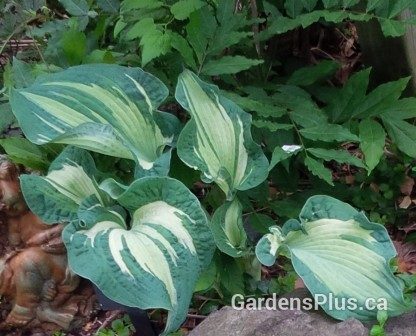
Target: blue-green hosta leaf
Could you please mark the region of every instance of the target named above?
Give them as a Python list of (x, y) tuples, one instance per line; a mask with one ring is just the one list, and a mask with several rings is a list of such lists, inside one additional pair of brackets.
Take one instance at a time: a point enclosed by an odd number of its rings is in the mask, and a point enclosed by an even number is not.
[[(41, 78), (28, 88), (13, 91), (11, 95), (11, 106), (27, 138), (38, 145), (51, 142), (68, 144), (112, 156), (134, 159), (144, 175), (167, 174), (168, 169), (164, 155), (168, 146), (173, 144), (176, 127), (165, 127), (169, 125), (178, 125), (177, 119), (172, 116), (156, 110), (168, 94), (168, 90), (160, 80), (138, 68), (130, 68), (114, 65), (100, 64), (73, 67), (58, 73), (45, 76)], [(159, 161), (165, 162), (164, 166), (160, 168)]]
[(283, 234), (282, 236), (281, 227), (273, 226), (269, 228), (270, 233), (267, 234), (262, 237), (257, 244), (255, 250), (256, 255), (258, 259), (263, 265), (267, 266), (271, 266), (275, 263), (278, 251), (281, 246), (284, 239)]
[[(412, 309), (414, 305), (404, 300), (402, 282), (394, 276), (390, 267), (390, 260), (397, 254), (386, 230), (382, 225), (370, 222), (364, 215), (347, 204), (328, 196), (313, 196), (307, 201), (300, 214), (300, 222), (293, 220), (288, 221), (283, 227), (282, 232), (284, 236), (281, 245), (289, 250), (294, 268), (312, 294), (333, 295), (333, 300), (340, 302), (349, 298), (355, 299), (358, 309), (331, 309), (329, 301), (321, 306), (333, 318), (344, 320), (353, 317), (364, 321), (376, 318), (377, 309), (368, 310), (365, 303), (368, 298), (377, 300), (382, 299), (387, 301), (388, 316), (395, 316)], [(258, 244), (258, 254), (267, 264), (273, 263), (277, 253), (275, 248), (271, 248), (274, 237), (267, 235)]]
[(121, 205), (130, 211), (132, 220), (129, 230), (123, 222), (122, 217), (113, 211), (108, 211), (97, 204), (92, 211), (96, 214), (96, 222), (92, 221), (91, 211), (85, 211), (89, 218), (81, 224), (74, 222), (67, 226), (63, 234), (63, 238), (68, 251), (68, 256), (71, 267), (75, 272), (95, 283), (109, 298), (126, 305), (144, 309), (161, 308), (169, 311), (165, 334), (178, 328), (185, 318), (194, 288), (201, 271), (209, 265), (215, 245), (207, 223), (207, 218), (198, 200), (181, 182), (167, 177), (147, 177), (137, 180), (127, 188), (115, 186), (120, 192), (112, 193)]
[(247, 252), (247, 248), (246, 244), (247, 238), (243, 225), (242, 210), (242, 206), (236, 197), (232, 202), (226, 203), (216, 210), (212, 218), (211, 224), (211, 228), (216, 244), (221, 251), (235, 258), (242, 256)]
[(235, 190), (245, 190), (255, 187), (267, 178), (268, 162), (260, 147), (252, 140), (251, 131), (251, 116), (242, 110), (235, 104), (220, 94), (218, 87), (203, 82), (192, 72), (185, 70), (179, 77), (175, 95), (177, 100), (190, 114), (192, 119), (185, 126), (178, 139), (178, 155), (188, 166), (202, 171), (204, 180), (208, 182), (214, 181), (225, 193), (228, 199), (232, 199)]
[(67, 147), (54, 161), (51, 165), (47, 176), (27, 175), (21, 175), (21, 187), (23, 195), (29, 208), (47, 224), (52, 224), (61, 222), (68, 222), (76, 219), (79, 206), (85, 198), (94, 195), (99, 199), (101, 204), (106, 204), (106, 199), (104, 194), (99, 188), (93, 177), (95, 170), (95, 164), (91, 156), (87, 151), (74, 147)]

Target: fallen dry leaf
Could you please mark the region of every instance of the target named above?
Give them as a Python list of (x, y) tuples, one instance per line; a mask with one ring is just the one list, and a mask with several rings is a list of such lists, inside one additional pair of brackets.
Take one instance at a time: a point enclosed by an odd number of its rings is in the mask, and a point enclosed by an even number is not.
[(414, 179), (408, 176), (406, 176), (405, 180), (400, 187), (401, 193), (404, 195), (410, 196), (412, 193), (415, 183)]
[(401, 202), (400, 201), (399, 208), (403, 209), (407, 209), (412, 203), (412, 198), (411, 200), (410, 196), (405, 196)]

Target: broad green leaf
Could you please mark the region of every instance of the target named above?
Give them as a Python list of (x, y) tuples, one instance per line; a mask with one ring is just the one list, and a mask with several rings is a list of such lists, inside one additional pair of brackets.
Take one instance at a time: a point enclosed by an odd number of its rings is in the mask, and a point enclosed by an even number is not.
[(12, 137), (8, 137), (4, 139), (0, 139), (0, 145), (4, 150), (8, 156), (11, 161), (18, 164), (22, 164), (29, 168), (42, 171), (46, 171), (49, 165), (49, 161), (45, 152), (39, 146), (32, 144), (28, 139)]
[(88, 16), (89, 6), (86, 0), (59, 0), (59, 1), (63, 6), (68, 13), (74, 16)]
[(342, 142), (343, 141), (359, 141), (359, 139), (356, 135), (351, 133), (348, 129), (340, 125), (336, 124), (321, 124), (321, 125), (313, 127), (301, 129), (300, 133), (305, 137), (312, 140), (318, 140), (327, 142), (338, 141)]
[(31, 65), (14, 57), (13, 59), (12, 68), (12, 81), (13, 87), (18, 89), (26, 87), (30, 85), (35, 81), (35, 77)]
[(84, 32), (81, 32), (74, 29), (69, 30), (64, 32), (60, 40), (60, 45), (67, 60), (70, 65), (77, 65), (81, 63), (85, 56), (87, 48), (87, 38)]
[(252, 111), (257, 113), (263, 117), (279, 117), (287, 113), (287, 109), (281, 106), (275, 105), (269, 102), (262, 98), (255, 99), (254, 97), (242, 97), (241, 95), (226, 91), (221, 92), (228, 98), (233, 101), (242, 108), (247, 111)]
[(352, 116), (356, 118), (367, 118), (375, 116), (378, 116), (394, 105), (401, 95), (404, 89), (407, 87), (410, 77), (406, 77), (401, 79), (397, 81), (386, 83), (379, 86), (374, 90), (368, 94), (361, 104), (356, 107), (352, 113)]
[(345, 121), (351, 118), (354, 108), (364, 100), (366, 95), (371, 68), (365, 69), (352, 75), (346, 84), (335, 94), (333, 96), (325, 110), (329, 116), (331, 121), (335, 123), (336, 122)]
[(354, 6), (360, 2), (360, 0), (342, 0), (342, 6), (345, 8), (349, 8), (353, 6)]
[(330, 8), (338, 6), (340, 2), (340, 0), (322, 0), (323, 3), (325, 8)]
[(339, 67), (339, 63), (332, 61), (324, 60), (316, 65), (308, 67), (303, 67), (293, 73), (288, 80), (288, 84), (294, 85), (307, 86), (332, 76)]
[(243, 56), (224, 56), (217, 60), (212, 60), (207, 62), (202, 69), (202, 73), (208, 75), (213, 76), (223, 74), (234, 74), (250, 68), (257, 65), (258, 65), (264, 62), (261, 60), (253, 59), (249, 59)]
[(340, 163), (344, 163), (351, 164), (357, 167), (365, 168), (365, 166), (362, 161), (362, 160), (358, 158), (351, 155), (348, 151), (344, 150), (327, 149), (319, 148), (307, 148), (308, 152), (316, 157), (324, 160), (325, 161), (329, 161), (333, 160)]
[(2, 134), (10, 125), (14, 123), (15, 119), (11, 109), (11, 107), (9, 103), (2, 103), (4, 104), (0, 104), (0, 134)]
[(315, 8), (318, 2), (318, 0), (301, 0), (301, 2), (302, 2), (305, 9), (310, 12)]
[(207, 4), (203, 1), (199, 0), (181, 0), (179, 1), (174, 3), (171, 8), (170, 7), (171, 12), (177, 20), (184, 20), (188, 18), (191, 13), (197, 10), (206, 5)]
[(389, 118), (383, 118), (383, 123), (389, 134), (394, 144), (403, 152), (411, 157), (416, 158), (416, 126), (413, 125), (405, 121), (399, 119)]
[(123, 0), (121, 7), (121, 11), (122, 13), (137, 9), (154, 9), (162, 7), (164, 3), (162, 1), (154, 0), (139, 0), (141, 1), (133, 0)]
[(224, 192), (230, 201), (237, 190), (247, 190), (259, 185), (267, 176), (268, 162), (260, 147), (252, 140), (251, 131), (251, 116), (242, 110), (232, 102), (222, 96), (216, 86), (203, 82), (192, 72), (185, 70), (179, 77), (175, 95), (176, 99), (190, 114), (191, 118), (182, 131), (178, 140), (178, 156), (189, 166), (202, 171), (204, 181), (214, 181)]
[(194, 55), (193, 51), (189, 44), (187, 40), (177, 33), (173, 32), (171, 38), (171, 46), (179, 52), (183, 58), (186, 64), (186, 65), (195, 70), (197, 70), (196, 61), (195, 63)]
[(373, 10), (384, 3), (385, 3), (385, 0), (368, 0), (367, 3), (366, 11), (368, 12)]
[(274, 132), (278, 130), (289, 130), (293, 128), (294, 127), (293, 124), (283, 124), (275, 122), (269, 120), (261, 119), (256, 119), (252, 121), (253, 126), (254, 126), (258, 128), (265, 128), (271, 131), (272, 132)]
[(403, 11), (408, 8), (412, 6), (414, 7), (414, 1), (412, 0), (395, 0), (390, 6), (389, 18), (393, 18), (397, 16)]
[(167, 30), (163, 32), (157, 29), (143, 35), (141, 39), (140, 44), (142, 48), (142, 65), (143, 67), (147, 64), (153, 59), (165, 54), (170, 50), (171, 44), (171, 33)]
[(131, 224), (127, 226), (122, 217), (113, 211), (108, 210), (97, 204), (89, 212), (85, 206), (79, 213), (81, 222), (73, 222), (66, 227), (63, 233), (63, 239), (68, 251), (69, 262), (74, 272), (92, 281), (110, 299), (128, 306), (149, 309), (161, 308), (169, 311), (165, 330), (161, 335), (166, 335), (179, 327), (186, 317), (193, 290), (200, 274), (210, 263), (215, 245), (212, 238), (205, 213), (196, 197), (179, 181), (166, 177), (146, 177), (136, 181), (116, 196), (117, 202), (131, 212)]
[(381, 115), (383, 117), (387, 119), (389, 118), (400, 119), (402, 120), (407, 119), (416, 118), (416, 99), (415, 97), (412, 97), (408, 98), (404, 98), (397, 101), (393, 104), (390, 107), (386, 112)]
[[(137, 22), (130, 28), (129, 28), (124, 37), (127, 40), (132, 40), (134, 39), (143, 37), (144, 35), (157, 30), (156, 25), (153, 18), (143, 18)], [(122, 23), (122, 25), (126, 25), (128, 24)], [(121, 30), (123, 29), (125, 28), (121, 28)], [(116, 33), (114, 33), (115, 35), (116, 37)]]
[(119, 10), (120, 6), (120, 0), (97, 0), (97, 5), (104, 11), (109, 12), (107, 13), (117, 14)]
[[(377, 315), (377, 309), (368, 310), (365, 303), (368, 298), (386, 300), (388, 316), (395, 316), (414, 309), (414, 303), (405, 302), (403, 295), (403, 283), (399, 278), (395, 277), (390, 267), (390, 261), (397, 254), (387, 231), (382, 225), (370, 222), (364, 215), (347, 204), (328, 196), (313, 196), (307, 201), (300, 214), (300, 222), (292, 219), (283, 226), (282, 232), (278, 231), (273, 237), (267, 235), (261, 240), (262, 244), (256, 248), (263, 252), (258, 254), (268, 264), (273, 263), (280, 249), (272, 248), (272, 242), (277, 240), (280, 244), (281, 250), (288, 249), (290, 253), (294, 268), (313, 295), (325, 295), (329, 300), (321, 306), (329, 315), (337, 319), (343, 320), (354, 318), (364, 321), (374, 320)], [(355, 299), (357, 304), (357, 308), (330, 309), (334, 302), (339, 302), (350, 298)], [(330, 293), (334, 298), (329, 299)]]
[(302, 1), (298, 0), (285, 0), (284, 6), (289, 17), (295, 18), (300, 14), (301, 14), (304, 7)]
[(226, 203), (216, 210), (211, 221), (211, 230), (217, 246), (221, 251), (235, 258), (240, 257), (247, 253), (247, 237), (243, 227), (242, 206), (236, 197), (232, 202)]
[(298, 153), (302, 148), (302, 146), (296, 145), (285, 145), (281, 147), (279, 146), (275, 147), (273, 151), (271, 160), (269, 168), (269, 171), (273, 168), (280, 162)]
[(405, 34), (406, 32), (406, 23), (398, 20), (392, 19), (379, 18), (379, 22), (384, 36), (389, 37), (399, 37)]
[(73, 147), (67, 147), (55, 160), (52, 164), (46, 176), (28, 175), (21, 175), (21, 187), (23, 195), (29, 208), (47, 224), (52, 224), (72, 221), (77, 219), (77, 215), (78, 209), (84, 199), (94, 194), (101, 204), (106, 204), (107, 200), (99, 188), (93, 176), (95, 173), (95, 164), (91, 156), (87, 151)]
[(378, 122), (371, 119), (366, 119), (360, 122), (359, 127), (360, 147), (364, 154), (365, 162), (368, 168), (368, 173), (370, 173), (376, 166), (379, 162), (383, 154), (384, 150), (385, 142), (386, 138), (386, 134), (383, 128)]
[(327, 182), (328, 184), (333, 185), (332, 179), (332, 175), (331, 170), (330, 170), (323, 165), (322, 161), (319, 161), (309, 156), (307, 157), (306, 157), (304, 162), (309, 171), (314, 175)]
[(199, 65), (203, 64), (205, 60), (207, 51), (212, 40), (214, 36), (216, 28), (218, 24), (212, 12), (205, 8), (194, 12), (190, 15), (189, 22), (186, 26), (187, 40), (192, 47), (196, 55)]
[(156, 110), (168, 94), (168, 90), (160, 80), (138, 68), (129, 68), (115, 65), (96, 64), (73, 67), (58, 73), (44, 76), (28, 88), (12, 91), (10, 100), (13, 112), (27, 138), (35, 144), (56, 143), (70, 144), (107, 155), (135, 160), (141, 175), (158, 174), (167, 174), (168, 168), (167, 158), (170, 154), (165, 152), (166, 146), (173, 145), (175, 129), (178, 122), (172, 115)]

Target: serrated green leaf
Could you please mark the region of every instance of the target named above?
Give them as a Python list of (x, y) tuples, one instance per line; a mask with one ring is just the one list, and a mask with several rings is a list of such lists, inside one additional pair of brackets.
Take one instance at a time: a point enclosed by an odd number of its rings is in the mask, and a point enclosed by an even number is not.
[(187, 165), (195, 169), (199, 169), (203, 173), (202, 177), (207, 182), (215, 182), (224, 191), (229, 201), (233, 198), (237, 190), (248, 190), (262, 183), (267, 176), (268, 162), (260, 147), (252, 140), (251, 131), (251, 116), (242, 110), (234, 103), (221, 95), (218, 87), (202, 81), (192, 72), (185, 70), (179, 77), (175, 97), (182, 107), (190, 113), (191, 119), (182, 130), (177, 143), (178, 155)]
[(141, 39), (140, 44), (142, 47), (142, 65), (143, 67), (153, 59), (165, 54), (170, 50), (171, 44), (171, 34), (168, 30), (164, 32), (157, 30), (155, 30), (145, 34)]
[(179, 1), (174, 3), (170, 8), (171, 12), (177, 20), (184, 20), (188, 18), (191, 13), (197, 10), (206, 5), (206, 3), (200, 0), (181, 0)]
[(123, 0), (121, 7), (121, 11), (122, 13), (137, 9), (156, 9), (162, 7), (164, 3), (162, 1), (154, 0), (139, 0), (141, 1), (133, 0)]
[(202, 73), (212, 76), (224, 74), (234, 74), (250, 68), (257, 65), (263, 63), (263, 60), (249, 59), (243, 56), (225, 56), (217, 60), (212, 60), (207, 62), (202, 69)]
[(59, 0), (59, 1), (63, 6), (68, 13), (74, 16), (88, 16), (89, 6), (86, 0)]
[(337, 62), (325, 60), (313, 66), (301, 68), (293, 73), (288, 80), (288, 84), (295, 85), (304, 86), (308, 86), (331, 76), (332, 76), (339, 67), (339, 65)]
[(407, 23), (398, 20), (392, 19), (382, 18), (378, 18), (384, 36), (389, 37), (399, 37), (405, 34), (407, 25), (405, 24)]
[(187, 38), (188, 41), (194, 50), (200, 65), (203, 64), (205, 59), (207, 50), (210, 43), (214, 36), (216, 28), (218, 24), (213, 14), (210, 10), (199, 10), (194, 12), (190, 15), (189, 22), (186, 26)]
[(342, 4), (343, 8), (349, 8), (353, 6), (354, 6), (360, 2), (360, 0), (342, 0)]
[(389, 83), (382, 84), (375, 89), (367, 95), (365, 99), (354, 109), (352, 113), (352, 117), (359, 118), (367, 118), (375, 116), (378, 116), (394, 105), (408, 84), (410, 77), (406, 77)]
[(261, 128), (265, 128), (273, 132), (280, 130), (288, 130), (294, 128), (293, 124), (285, 124), (272, 121), (263, 119), (254, 119), (252, 123), (254, 127)]
[(390, 11), (388, 15), (389, 18), (391, 19), (397, 16), (402, 12), (408, 8), (415, 5), (414, 0), (397, 0), (393, 2), (390, 7)]
[(366, 10), (367, 12), (371, 11), (375, 9), (381, 5), (383, 5), (385, 2), (385, 0), (368, 0), (367, 3)]
[(316, 6), (318, 2), (318, 0), (301, 0), (302, 3), (304, 8), (308, 11), (311, 12)]
[(118, 13), (120, 6), (120, 0), (97, 0), (97, 4), (103, 11), (114, 14)]
[(333, 160), (340, 163), (344, 163), (353, 165), (357, 167), (365, 168), (365, 166), (362, 161), (362, 160), (356, 157), (351, 155), (348, 151), (344, 150), (327, 149), (319, 148), (307, 148), (308, 152), (316, 157), (324, 160), (325, 161), (329, 161)]
[(360, 147), (364, 154), (365, 162), (368, 168), (368, 173), (370, 173), (376, 166), (379, 162), (383, 154), (384, 150), (385, 142), (386, 138), (386, 134), (383, 128), (378, 122), (371, 119), (366, 119), (360, 122), (359, 127)]
[(286, 145), (282, 147), (278, 146), (274, 148), (269, 168), (269, 171), (273, 168), (280, 162), (292, 156), (297, 154), (302, 148), (302, 146), (296, 145)]
[(192, 49), (188, 43), (188, 41), (176, 32), (172, 33), (171, 43), (172, 47), (178, 51), (180, 53), (184, 60), (186, 64), (187, 65), (194, 70), (197, 70), (196, 62), (195, 62), (193, 50)]
[(17, 88), (18, 89), (26, 87), (30, 85), (34, 82), (35, 78), (33, 71), (33, 69), (31, 65), (14, 57), (13, 59), (11, 71), (12, 70), (11, 76), (12, 74), (12, 81), (13, 87)]
[(405, 121), (399, 119), (387, 118), (382, 118), (384, 126), (386, 127), (387, 131), (393, 142), (400, 150), (411, 157), (416, 158), (416, 126), (413, 125)]
[(351, 133), (348, 129), (340, 125), (336, 124), (323, 124), (314, 127), (301, 129), (300, 133), (305, 137), (312, 140), (316, 140), (328, 142), (337, 141), (341, 142), (344, 141), (359, 141), (359, 139), (356, 135)]
[(339, 5), (340, 1), (341, 0), (322, 0), (323, 4), (326, 9), (335, 7)]
[(0, 134), (2, 134), (15, 120), (15, 118), (12, 112), (11, 107), (9, 103), (2, 103), (4, 104), (0, 104)]
[[(150, 34), (158, 30), (154, 22), (153, 18), (147, 17), (149, 18), (144, 18), (135, 23), (131, 28), (130, 27), (124, 37), (127, 40), (131, 40), (142, 37), (146, 34)], [(125, 23), (122, 23), (118, 30), (121, 28), (122, 31), (124, 24)]]
[(381, 116), (385, 118), (391, 118), (404, 120), (407, 119), (416, 118), (416, 99), (415, 97), (412, 97), (408, 98), (404, 98), (397, 101), (389, 107), (388, 111), (384, 112)]
[(312, 158), (308, 156), (309, 157), (306, 157), (304, 162), (309, 171), (314, 175), (322, 179), (331, 185), (334, 185), (332, 181), (332, 175), (331, 170), (330, 170), (323, 165), (322, 161), (319, 161)]
[(72, 29), (64, 32), (62, 36), (60, 41), (60, 45), (69, 64), (72, 65), (77, 65), (81, 63), (83, 59), (86, 54), (87, 44), (87, 39), (85, 33)]
[(295, 18), (300, 14), (301, 14), (304, 7), (302, 1), (298, 0), (285, 0), (284, 6), (289, 17)]
[(29, 168), (42, 171), (46, 171), (50, 162), (49, 161), (45, 151), (43, 151), (41, 147), (31, 143), (29, 140), (23, 138), (9, 137), (4, 139), (0, 139), (0, 145), (4, 150), (8, 156), (13, 162), (18, 164), (22, 164)]
[(333, 94), (325, 110), (329, 116), (332, 122), (336, 122), (345, 121), (349, 119), (355, 107), (362, 102), (365, 98), (369, 81), (369, 76), (372, 68), (368, 68), (352, 75), (344, 87), (339, 90), (336, 94)]
[(284, 115), (287, 111), (287, 109), (281, 106), (275, 105), (269, 102), (262, 98), (256, 99), (252, 97), (244, 97), (238, 94), (231, 92), (226, 91), (222, 91), (225, 96), (233, 101), (245, 110), (252, 112), (256, 112), (259, 116), (264, 117), (274, 117), (276, 118)]

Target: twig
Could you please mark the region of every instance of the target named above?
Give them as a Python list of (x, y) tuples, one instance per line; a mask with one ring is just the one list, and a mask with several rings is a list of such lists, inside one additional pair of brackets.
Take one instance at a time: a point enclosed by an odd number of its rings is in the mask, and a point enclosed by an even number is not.
[(122, 313), (122, 310), (116, 310), (112, 312), (109, 317), (106, 318), (101, 325), (97, 330), (95, 334), (96, 335), (103, 329), (107, 327), (118, 315)]

